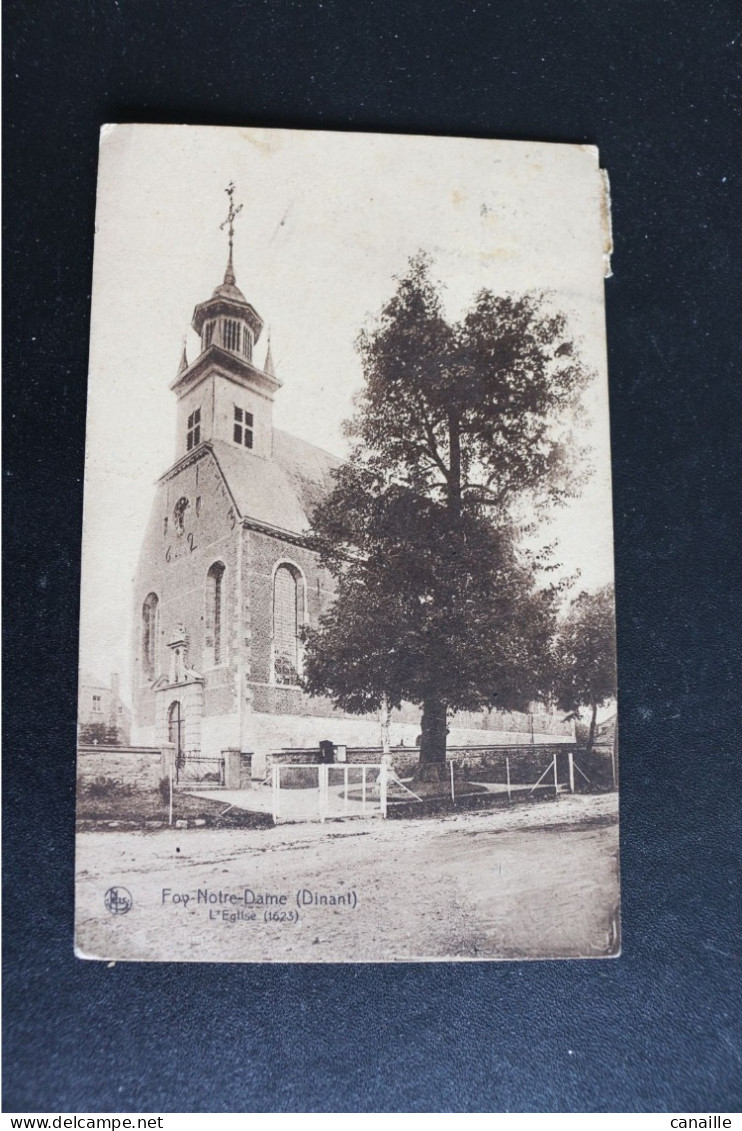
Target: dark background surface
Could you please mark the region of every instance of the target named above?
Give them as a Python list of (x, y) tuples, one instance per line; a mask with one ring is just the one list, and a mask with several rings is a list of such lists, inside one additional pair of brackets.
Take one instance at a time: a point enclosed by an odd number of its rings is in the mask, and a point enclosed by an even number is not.
[[(692, 0), (368, 0), (364, 3), (202, 0), (16, 0), (5, 5), (5, 549), (5, 1111), (588, 1111), (739, 1110), (739, 731), (739, 546), (734, 521), (739, 512), (739, 10), (737, 4)], [(606, 283), (613, 444), (621, 702), (623, 957), (614, 961), (476, 965), (289, 967), (83, 963), (72, 956), (73, 816), (77, 632), (86, 378), (98, 130), (103, 122), (139, 120), (452, 134), (595, 143), (613, 182), (614, 278)]]

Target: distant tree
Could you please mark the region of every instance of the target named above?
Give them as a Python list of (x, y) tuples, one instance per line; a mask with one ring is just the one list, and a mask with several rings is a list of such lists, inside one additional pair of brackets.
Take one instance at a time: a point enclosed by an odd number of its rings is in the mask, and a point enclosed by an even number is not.
[(121, 740), (120, 732), (116, 726), (102, 722), (91, 722), (80, 725), (79, 740), (81, 744), (110, 746), (120, 744)]
[(572, 712), (579, 719), (581, 708), (590, 708), (590, 717), (587, 744), (588, 751), (593, 749), (598, 707), (615, 698), (617, 691), (615, 648), (614, 588), (608, 585), (593, 593), (582, 592), (571, 604), (559, 628), (556, 640), (553, 693), (560, 708)]
[(483, 290), (460, 323), (448, 323), (425, 256), (415, 257), (374, 327), (358, 337), (365, 382), (347, 432), (356, 442), (349, 462), (337, 472), (335, 489), (313, 515), (316, 545), (338, 584), (336, 604), (307, 638), (305, 685), (312, 694), (326, 694), (346, 710), (360, 713), (408, 700), (422, 705), (421, 763), (438, 767), (445, 760), (447, 715), (454, 710), (521, 705), (541, 690), (556, 590), (537, 587), (538, 562), (516, 548), (526, 500), (532, 508), (552, 507), (576, 492), (579, 449), (564, 426), (590, 373), (576, 360), (563, 315), (550, 311), (543, 295), (497, 296)]

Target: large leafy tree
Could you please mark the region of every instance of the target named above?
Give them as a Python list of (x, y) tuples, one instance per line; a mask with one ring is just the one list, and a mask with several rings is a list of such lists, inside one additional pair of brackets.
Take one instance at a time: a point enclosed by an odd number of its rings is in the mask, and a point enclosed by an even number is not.
[(560, 708), (573, 712), (578, 717), (582, 708), (589, 708), (590, 714), (587, 750), (593, 749), (598, 707), (616, 697), (617, 689), (615, 646), (615, 623), (613, 586), (608, 585), (592, 593), (584, 592), (574, 599), (560, 625), (556, 640), (556, 653), (554, 695)]
[(421, 763), (436, 765), (445, 760), (446, 718), (452, 710), (518, 706), (544, 691), (546, 644), (555, 605), (555, 587), (538, 588), (538, 560), (517, 549), (524, 516), (564, 500), (577, 489), (577, 449), (565, 423), (576, 412), (588, 372), (576, 357), (564, 316), (551, 310), (543, 295), (497, 296), (483, 290), (460, 322), (448, 322), (426, 256), (416, 257), (374, 325), (358, 338), (365, 379), (348, 432), (356, 442), (349, 462), (338, 472), (335, 489), (313, 516), (316, 545), (338, 584), (335, 605), (308, 637), (304, 679), (310, 692), (329, 695), (346, 710), (363, 712), (406, 699), (422, 706)]

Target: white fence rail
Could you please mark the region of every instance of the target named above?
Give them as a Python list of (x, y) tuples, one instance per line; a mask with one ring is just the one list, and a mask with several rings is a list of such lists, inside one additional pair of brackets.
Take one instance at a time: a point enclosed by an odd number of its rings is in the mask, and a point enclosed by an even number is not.
[(274, 765), (272, 769), (272, 812), (274, 823), (301, 821), (324, 821), (329, 819), (387, 817), (388, 766), (383, 762), (379, 764), (302, 764)]

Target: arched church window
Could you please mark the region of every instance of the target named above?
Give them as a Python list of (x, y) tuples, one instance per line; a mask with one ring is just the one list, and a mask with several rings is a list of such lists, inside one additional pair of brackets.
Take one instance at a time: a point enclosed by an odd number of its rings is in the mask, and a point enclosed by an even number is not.
[(177, 534), (182, 535), (184, 531), (185, 517), (189, 505), (189, 501), (186, 497), (182, 497), (176, 502), (173, 513), (175, 530)]
[(204, 349), (208, 348), (212, 343), (214, 327), (214, 321), (207, 323), (204, 328)]
[(249, 361), (252, 356), (252, 336), (246, 327), (243, 330), (243, 354)]
[(210, 568), (207, 575), (206, 592), (206, 644), (211, 650), (214, 664), (221, 664), (224, 652), (223, 643), (224, 617), (224, 583), (225, 565), (220, 562), (215, 562)]
[(299, 680), (300, 656), (300, 643), (299, 634), (303, 619), (303, 588), (298, 570), (287, 564), (282, 564), (276, 571), (274, 578), (273, 615), (274, 673), (276, 683), (284, 685), (296, 685)]
[(157, 645), (159, 630), (159, 602), (156, 593), (149, 593), (142, 606), (142, 637), (141, 644), (143, 673), (146, 679), (151, 680), (155, 678), (157, 661)]

